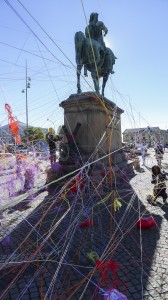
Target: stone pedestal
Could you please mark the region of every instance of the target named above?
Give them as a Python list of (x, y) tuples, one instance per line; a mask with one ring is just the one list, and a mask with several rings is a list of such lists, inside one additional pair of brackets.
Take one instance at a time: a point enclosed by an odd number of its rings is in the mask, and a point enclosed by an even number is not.
[[(81, 152), (89, 157), (93, 152), (98, 153), (102, 156), (119, 149), (122, 147), (121, 132), (121, 115), (124, 111), (115, 105), (116, 104), (104, 97), (103, 100), (96, 96), (96, 94), (91, 92), (87, 92), (89, 93), (75, 94), (71, 95), (67, 100), (61, 102), (60, 106), (64, 109), (64, 123), (69, 131), (70, 135), (74, 130), (77, 123), (82, 123), (78, 133), (76, 137), (76, 141), (79, 148)], [(64, 142), (66, 142), (66, 137), (64, 137)]]
[[(54, 171), (55, 166), (48, 171), (46, 183), (50, 183), (49, 188), (51, 193), (54, 191), (51, 189), (59, 189), (68, 179), (77, 174), (85, 162), (89, 161), (91, 167), (88, 172), (87, 165), (85, 170), (83, 169), (84, 175), (85, 172), (95, 180), (104, 182), (101, 187), (106, 186), (107, 190), (111, 191), (113, 188), (115, 191), (117, 184), (120, 188), (122, 184), (128, 181), (128, 177), (133, 175), (132, 165), (128, 164), (126, 158), (125, 154), (122, 150), (121, 129), (121, 115), (124, 111), (118, 107), (111, 101), (106, 98), (100, 99), (95, 93), (89, 92), (88, 93), (76, 94), (71, 95), (67, 100), (61, 102), (60, 106), (64, 109), (64, 127), (63, 125), (64, 137), (61, 154), (62, 153), (66, 154), (66, 147), (68, 152), (67, 156), (62, 154), (59, 161), (60, 167), (60, 173)], [(54, 181), (62, 176), (62, 179), (57, 183)], [(105, 175), (105, 181), (102, 180)], [(112, 168), (112, 175), (111, 172), (111, 166)], [(98, 162), (93, 164), (92, 162)]]

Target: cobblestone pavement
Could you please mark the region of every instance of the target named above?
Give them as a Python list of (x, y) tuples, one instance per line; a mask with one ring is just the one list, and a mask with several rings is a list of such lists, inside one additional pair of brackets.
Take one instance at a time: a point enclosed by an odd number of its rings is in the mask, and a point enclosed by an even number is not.
[[(108, 194), (98, 189), (99, 194), (90, 195), (88, 191), (80, 197), (69, 196), (70, 208), (66, 200), (55, 195), (52, 197), (46, 196), (25, 220), (14, 226), (10, 238), (10, 242), (0, 241), (0, 264), (1, 272), (0, 281), (1, 299), (34, 299), (49, 299), (53, 300), (82, 299), (86, 300), (97, 299), (103, 299), (103, 291), (114, 286), (131, 300), (148, 299), (164, 300), (168, 299), (168, 250), (168, 233), (167, 229), (168, 215), (168, 204), (163, 205), (162, 200), (158, 199), (156, 207), (149, 205), (146, 200), (146, 195), (152, 192), (151, 175), (151, 166), (156, 163), (151, 149), (150, 154), (146, 160), (146, 167), (143, 167), (144, 172), (140, 173), (135, 172), (135, 176), (126, 181), (122, 180), (117, 183), (116, 190), (123, 206), (115, 212), (111, 204), (111, 198), (101, 201), (104, 196)], [(95, 267), (95, 263), (88, 259), (87, 254), (93, 251), (100, 257), (104, 253), (103, 259), (112, 259), (116, 267), (116, 271), (108, 272), (108, 278), (103, 278)], [(150, 229), (140, 230), (136, 228), (136, 222), (141, 214), (145, 215), (152, 215), (158, 225)], [(93, 226), (84, 228), (79, 227), (80, 222), (88, 215), (92, 217)], [(164, 154), (163, 168), (168, 173), (168, 151)], [(9, 211), (8, 216), (14, 213)], [(112, 212), (114, 218), (110, 217)], [(16, 211), (21, 215), (23, 213)]]

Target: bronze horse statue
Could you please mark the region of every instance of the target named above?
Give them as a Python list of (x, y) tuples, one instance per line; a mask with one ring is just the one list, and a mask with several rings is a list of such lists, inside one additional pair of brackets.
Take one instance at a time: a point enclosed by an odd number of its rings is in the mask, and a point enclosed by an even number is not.
[(102, 90), (102, 96), (104, 96), (104, 91), (106, 83), (108, 79), (109, 75), (114, 73), (113, 68), (114, 63), (115, 65), (115, 60), (116, 58), (111, 49), (106, 47), (104, 52), (102, 49), (102, 45), (99, 42), (92, 38), (85, 37), (84, 33), (80, 31), (75, 33), (75, 39), (76, 62), (77, 66), (77, 93), (81, 93), (80, 77), (82, 68), (84, 65), (84, 76), (87, 76), (87, 71), (91, 71), (91, 76), (93, 80), (95, 90), (97, 94), (100, 94), (99, 90), (100, 92), (99, 80), (102, 76), (103, 79)]

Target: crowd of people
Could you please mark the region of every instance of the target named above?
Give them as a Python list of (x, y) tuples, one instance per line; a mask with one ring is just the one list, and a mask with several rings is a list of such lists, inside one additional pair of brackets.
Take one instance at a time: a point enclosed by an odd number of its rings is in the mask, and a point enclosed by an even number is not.
[[(159, 167), (161, 168), (161, 163), (163, 159), (164, 149), (164, 148), (161, 142), (157, 142), (154, 147), (155, 155), (156, 160)], [(147, 150), (148, 148), (146, 143), (144, 142), (142, 142), (141, 147), (141, 153), (142, 161), (142, 165), (145, 165), (146, 156), (147, 154)]]

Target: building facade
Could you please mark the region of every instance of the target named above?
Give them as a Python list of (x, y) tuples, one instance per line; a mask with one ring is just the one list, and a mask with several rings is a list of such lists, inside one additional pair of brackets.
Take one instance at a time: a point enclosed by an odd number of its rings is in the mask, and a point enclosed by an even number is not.
[(144, 128), (136, 128), (126, 129), (123, 133), (123, 142), (128, 143), (133, 143), (133, 142), (137, 143), (141, 143), (144, 141), (149, 144), (149, 145), (154, 146), (155, 143), (159, 141), (165, 146), (167, 143), (168, 145), (168, 130), (163, 130), (158, 127), (148, 127)]

